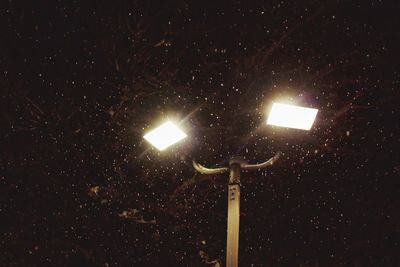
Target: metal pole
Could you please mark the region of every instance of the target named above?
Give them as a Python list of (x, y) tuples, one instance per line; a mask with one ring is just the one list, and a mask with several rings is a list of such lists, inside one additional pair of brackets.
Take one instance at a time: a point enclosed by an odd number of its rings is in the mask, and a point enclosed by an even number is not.
[[(249, 164), (242, 158), (238, 157), (230, 159), (229, 166), (230, 164), (229, 170), (230, 172), (228, 190), (228, 209), (227, 232), (226, 264), (227, 267), (238, 267), (239, 232), (240, 203), (240, 173), (241, 169), (248, 170), (259, 170), (273, 165), (278, 158), (282, 155), (279, 151), (274, 157), (260, 164)], [(228, 167), (214, 168), (207, 168), (199, 164), (195, 161), (193, 161), (193, 167), (199, 172), (203, 174), (216, 174), (228, 171)]]
[(228, 189), (228, 208), (227, 231), (227, 237), (226, 260), (226, 267), (237, 267), (238, 265), (239, 234), (240, 205), (240, 164), (236, 163), (230, 164), (230, 173)]

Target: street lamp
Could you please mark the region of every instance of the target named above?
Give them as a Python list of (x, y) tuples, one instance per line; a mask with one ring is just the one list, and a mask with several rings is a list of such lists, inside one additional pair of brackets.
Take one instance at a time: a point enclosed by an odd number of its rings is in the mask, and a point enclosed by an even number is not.
[(267, 124), (272, 125), (284, 127), (300, 129), (305, 130), (310, 130), (313, 124), (317, 114), (318, 109), (309, 108), (291, 105), (278, 103), (273, 103), (272, 107), (267, 120)]
[(177, 126), (173, 123), (171, 121), (167, 121), (160, 126), (146, 134), (144, 137), (147, 141), (159, 150), (161, 151), (187, 137), (186, 133), (185, 133)]
[[(240, 157), (234, 157), (229, 162), (229, 167), (209, 168), (202, 166), (193, 160), (193, 167), (199, 172), (203, 174), (215, 174), (224, 173), (229, 171), (228, 196), (227, 240), (226, 257), (226, 267), (238, 267), (239, 233), (240, 203), (240, 174), (241, 170), (260, 170), (271, 166), (280, 158), (281, 154), (279, 151), (274, 157), (262, 163), (256, 164), (250, 164)], [(276, 126), (300, 129), (305, 130), (310, 130), (316, 117), (318, 110), (314, 109), (278, 103), (273, 103), (272, 107), (267, 120), (267, 124)], [(150, 143), (160, 150), (164, 149), (176, 142), (182, 140), (187, 135), (171, 122), (167, 122), (144, 136)]]
[[(276, 155), (267, 161), (259, 164), (248, 164), (244, 159), (239, 157), (231, 159), (229, 163), (229, 167), (212, 169), (207, 168), (193, 161), (194, 168), (199, 172), (205, 174), (215, 174), (225, 172), (229, 170), (228, 199), (227, 239), (226, 260), (226, 267), (238, 267), (239, 233), (240, 201), (240, 170), (258, 170), (266, 168), (273, 165), (280, 157), (282, 153), (278, 152)], [(267, 124), (270, 125), (306, 130), (310, 130), (316, 117), (318, 110), (314, 109), (278, 103), (273, 103), (272, 107), (267, 120)]]

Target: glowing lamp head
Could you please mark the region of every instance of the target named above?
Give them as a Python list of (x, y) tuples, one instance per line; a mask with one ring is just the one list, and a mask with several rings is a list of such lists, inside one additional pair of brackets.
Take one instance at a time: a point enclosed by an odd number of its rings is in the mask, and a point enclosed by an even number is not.
[(308, 108), (291, 105), (277, 103), (273, 103), (273, 105), (268, 117), (267, 122), (268, 125), (272, 125), (284, 127), (300, 129), (305, 130), (310, 130), (313, 124), (319, 109)]
[(160, 126), (154, 129), (145, 135), (144, 134), (144, 139), (145, 139), (151, 144), (159, 150), (161, 151), (178, 142), (187, 137), (187, 135), (174, 124), (172, 122), (168, 121), (167, 121)]

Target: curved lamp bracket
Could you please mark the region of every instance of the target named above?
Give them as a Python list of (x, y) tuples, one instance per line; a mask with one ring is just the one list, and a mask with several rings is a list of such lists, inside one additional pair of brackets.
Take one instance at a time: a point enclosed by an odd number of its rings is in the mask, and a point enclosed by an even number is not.
[(265, 168), (271, 166), (282, 156), (282, 152), (277, 152), (273, 157), (266, 161), (262, 163), (254, 164), (241, 164), (241, 168), (245, 170), (257, 170)]
[[(282, 152), (277, 152), (273, 157), (266, 161), (262, 163), (254, 164), (249, 164), (243, 160), (233, 159), (231, 163), (236, 163), (240, 165), (241, 169), (246, 170), (257, 170), (265, 168), (271, 166), (282, 156)], [(215, 174), (227, 172), (229, 169), (228, 167), (214, 168), (209, 168), (205, 167), (193, 160), (192, 163), (194, 168), (199, 172), (203, 174)]]
[(192, 163), (194, 168), (199, 172), (203, 174), (214, 174), (223, 173), (229, 170), (227, 167), (217, 168), (210, 169), (212, 168), (207, 168), (201, 165), (193, 160)]

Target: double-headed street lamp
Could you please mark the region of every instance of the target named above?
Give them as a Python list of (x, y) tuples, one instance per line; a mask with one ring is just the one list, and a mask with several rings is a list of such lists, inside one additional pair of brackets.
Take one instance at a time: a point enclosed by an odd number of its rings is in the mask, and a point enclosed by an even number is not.
[[(281, 155), (280, 151), (276, 155), (267, 161), (257, 164), (250, 164), (240, 157), (234, 157), (229, 162), (229, 167), (212, 168), (207, 168), (193, 161), (193, 167), (199, 172), (203, 174), (217, 174), (229, 171), (228, 196), (227, 240), (226, 257), (226, 267), (238, 267), (239, 233), (240, 203), (240, 174), (241, 170), (259, 170), (273, 165)], [(273, 103), (272, 107), (267, 120), (267, 124), (270, 125), (306, 130), (310, 130), (316, 117), (318, 110), (315, 109), (277, 103)], [(170, 121), (168, 121), (145, 135), (144, 138), (159, 150), (163, 150), (188, 136), (174, 124)]]

